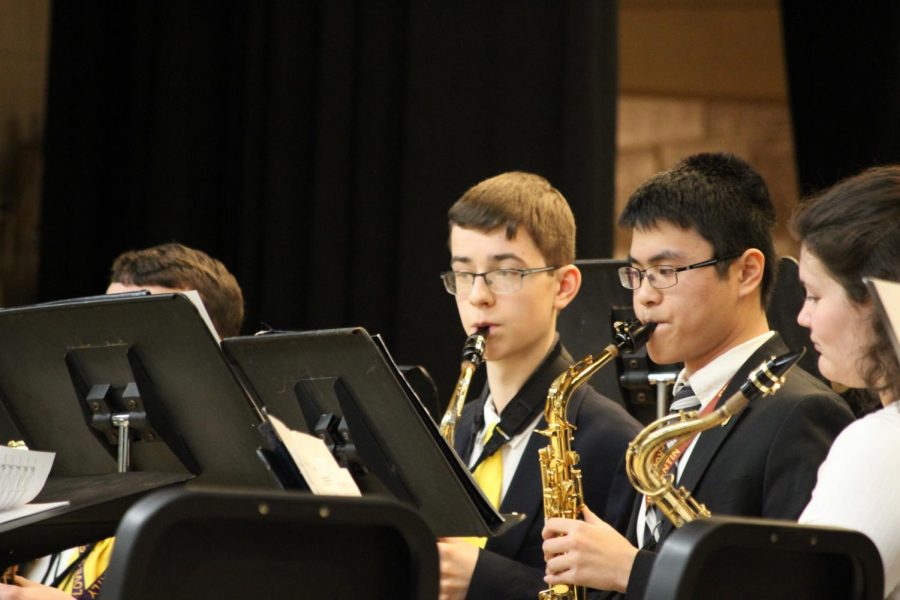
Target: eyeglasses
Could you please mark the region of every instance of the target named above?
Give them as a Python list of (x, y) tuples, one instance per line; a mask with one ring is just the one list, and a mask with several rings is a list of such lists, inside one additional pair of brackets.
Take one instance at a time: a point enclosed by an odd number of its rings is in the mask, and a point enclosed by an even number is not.
[(742, 252), (721, 258), (715, 258), (682, 267), (675, 267), (664, 265), (649, 267), (644, 270), (629, 266), (620, 267), (618, 271), (620, 283), (625, 289), (635, 290), (639, 289), (644, 278), (648, 280), (651, 286), (656, 289), (664, 289), (672, 287), (678, 283), (677, 273), (718, 264), (741, 256)]
[(472, 291), (476, 277), (482, 277), (488, 288), (495, 294), (507, 294), (519, 291), (522, 287), (524, 277), (531, 274), (552, 271), (559, 267), (549, 266), (540, 268), (520, 269), (497, 269), (481, 273), (477, 273), (461, 271), (446, 271), (441, 273), (441, 278), (448, 293), (458, 296), (466, 296)]

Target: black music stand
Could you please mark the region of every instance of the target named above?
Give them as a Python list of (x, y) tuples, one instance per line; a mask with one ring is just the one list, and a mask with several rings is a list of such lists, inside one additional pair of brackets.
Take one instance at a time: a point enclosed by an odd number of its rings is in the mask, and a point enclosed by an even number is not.
[(203, 491), (163, 490), (146, 497), (129, 510), (118, 529), (116, 544), (101, 595), (106, 600), (135, 600), (215, 598), (280, 598), (303, 597), (364, 600), (370, 599), (431, 600), (438, 596), (438, 558), (433, 536), (421, 517), (408, 507), (387, 499), (327, 497), (255, 490), (224, 489)]
[(787, 521), (730, 517), (714, 517), (695, 520), (672, 532), (661, 547), (650, 574), (644, 598), (656, 600), (685, 600), (697, 598), (764, 598), (774, 600), (882, 600), (884, 577), (881, 559), (876, 547), (868, 537), (859, 532), (835, 528), (800, 525)]
[(420, 365), (398, 365), (398, 369), (403, 377), (408, 383), (434, 420), (439, 422), (442, 417), (445, 407), (440, 406), (440, 397), (435, 382), (426, 368)]
[[(260, 440), (255, 429), (261, 418), (227, 364), (214, 337), (189, 299), (181, 294), (105, 296), (0, 311), (0, 399), (15, 428), (29, 448), (57, 453), (50, 479), (36, 501), (70, 500), (70, 505), (0, 525), (0, 544), (9, 551), (3, 559), (12, 562), (111, 535), (124, 509), (139, 496), (158, 487), (195, 478), (199, 483), (274, 487), (274, 480), (255, 452)], [(112, 424), (112, 416), (130, 416), (130, 473), (117, 473), (119, 429)]]
[(227, 339), (221, 347), (255, 397), (264, 403), (266, 410), (294, 429), (310, 432), (321, 414), (327, 413), (346, 420), (352, 442), (362, 463), (377, 480), (379, 487), (357, 480), (364, 492), (386, 490), (394, 497), (417, 508), (438, 536), (473, 535), (482, 536), (499, 534), (519, 519), (504, 519), (486, 500), (464, 464), (442, 438), (433, 420), (402, 377), (379, 339), (370, 337), (362, 327), (298, 333), (279, 333)]

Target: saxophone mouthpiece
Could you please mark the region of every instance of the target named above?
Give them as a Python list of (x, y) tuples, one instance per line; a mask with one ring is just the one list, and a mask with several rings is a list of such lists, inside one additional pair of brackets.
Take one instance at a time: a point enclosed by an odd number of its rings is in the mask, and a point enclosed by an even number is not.
[(806, 348), (802, 346), (773, 359), (773, 365), (769, 369), (775, 376), (782, 376), (788, 372), (792, 367), (796, 365), (805, 354)]
[(781, 355), (772, 357), (759, 366), (742, 386), (741, 391), (749, 400), (762, 395), (769, 395), (775, 393), (784, 383), (787, 372), (794, 367), (806, 352), (806, 348), (802, 346)]
[(642, 323), (637, 319), (631, 319), (624, 322), (618, 322), (614, 325), (615, 331), (613, 342), (619, 349), (631, 353), (635, 352), (639, 348), (646, 344), (657, 324), (653, 322)]
[(473, 363), (476, 367), (482, 363), (486, 344), (486, 338), (489, 331), (489, 327), (481, 327), (467, 338), (463, 350), (462, 357), (463, 361)]

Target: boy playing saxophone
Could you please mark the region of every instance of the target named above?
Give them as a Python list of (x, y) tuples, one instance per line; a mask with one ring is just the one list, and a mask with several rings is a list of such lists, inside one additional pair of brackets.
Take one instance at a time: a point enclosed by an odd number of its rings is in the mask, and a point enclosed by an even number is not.
[[(748, 163), (732, 155), (716, 153), (686, 157), (671, 170), (656, 175), (634, 192), (619, 219), (620, 224), (633, 230), (629, 259), (631, 266), (620, 269), (620, 283), (632, 291), (635, 313), (644, 323), (657, 323), (646, 347), (650, 358), (659, 364), (684, 363), (674, 389), (676, 402), (693, 402), (702, 415), (723, 405), (761, 362), (789, 350), (778, 334), (770, 330), (765, 309), (775, 278), (775, 251), (771, 233), (776, 214), (763, 179)], [(819, 467), (836, 435), (854, 418), (842, 400), (822, 383), (798, 367), (774, 395), (758, 399), (725, 425), (703, 432), (686, 442), (670, 471), (676, 482), (714, 514), (787, 519), (795, 519), (808, 501)], [(624, 594), (626, 598), (642, 598), (657, 548), (664, 543), (675, 525), (641, 497), (634, 502), (625, 537), (587, 509), (583, 520), (549, 519), (545, 528), (548, 584), (579, 585)]]
[[(455, 296), (460, 319), (467, 335), (483, 328), (487, 330), (485, 356), (487, 383), (479, 398), (467, 405), (456, 427), (455, 447), (485, 492), (503, 513), (525, 513), (526, 519), (501, 536), (487, 540), (483, 548), (458, 540), (440, 541), (441, 599), (535, 598), (545, 586), (541, 533), (544, 521), (538, 449), (547, 445), (547, 438), (534, 431), (546, 427), (543, 416), (549, 386), (574, 360), (559, 343), (556, 327), (557, 314), (577, 295), (582, 277), (575, 265), (575, 220), (565, 198), (543, 178), (530, 173), (510, 172), (485, 180), (467, 191), (449, 210), (451, 269), (441, 275), (447, 291)], [(568, 419), (577, 429), (573, 446), (580, 455), (586, 503), (600, 507), (604, 517), (618, 523), (621, 510), (629, 510), (632, 493), (625, 477), (622, 459), (629, 440), (639, 431), (639, 424), (618, 405), (585, 385), (574, 394), (568, 405)]]

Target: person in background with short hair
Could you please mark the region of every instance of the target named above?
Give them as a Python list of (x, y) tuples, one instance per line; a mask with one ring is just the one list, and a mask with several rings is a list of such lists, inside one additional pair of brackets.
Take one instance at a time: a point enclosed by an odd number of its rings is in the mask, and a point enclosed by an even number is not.
[(113, 262), (107, 294), (144, 290), (154, 293), (169, 293), (192, 290), (197, 290), (220, 337), (233, 337), (240, 334), (244, 316), (244, 304), (242, 292), (235, 278), (221, 262), (201, 251), (174, 242), (160, 245), (141, 250), (132, 250), (119, 255)]
[[(123, 253), (113, 262), (108, 294), (145, 290), (151, 293), (174, 293), (193, 290), (198, 292), (220, 337), (232, 337), (240, 334), (244, 313), (242, 292), (235, 278), (222, 263), (203, 252), (177, 243), (168, 243), (141, 250), (134, 250)], [(102, 588), (103, 579), (113, 551), (114, 538), (110, 537), (78, 548), (74, 548), (34, 561), (28, 568), (27, 574), (39, 582), (16, 575), (14, 585), (0, 584), (0, 600), (94, 600)]]

